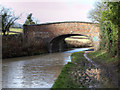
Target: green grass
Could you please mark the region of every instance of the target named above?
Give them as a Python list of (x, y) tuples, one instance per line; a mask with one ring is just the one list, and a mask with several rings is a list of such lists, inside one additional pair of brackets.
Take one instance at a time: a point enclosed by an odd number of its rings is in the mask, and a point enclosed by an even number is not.
[(81, 38), (88, 39), (88, 37), (84, 36), (71, 36), (71, 38)]
[(90, 43), (91, 41), (92, 40), (86, 39), (81, 39), (69, 38), (65, 38), (65, 41), (76, 41), (84, 43)]
[(91, 41), (88, 37), (84, 36), (73, 36), (65, 38), (66, 43), (68, 41), (75, 41), (83, 43), (91, 43)]
[(19, 32), (23, 33), (23, 29), (19, 28), (10, 28), (10, 31)]
[[(89, 83), (90, 82), (86, 83), (86, 79), (84, 78), (88, 77), (91, 78), (87, 75), (83, 76), (79, 76), (79, 74), (83, 75), (84, 74), (86, 70), (94, 69), (96, 67), (91, 64), (93, 63), (88, 62), (83, 55), (84, 54), (83, 50), (82, 52), (76, 52), (72, 54), (72, 59), (71, 57), (72, 62), (70, 62), (63, 67), (61, 72), (59, 76), (52, 87), (51, 90), (54, 90), (56, 88), (88, 88), (90, 84), (91, 85), (98, 83), (102, 82), (101, 83), (102, 86), (100, 87), (115, 87), (111, 85), (113, 84), (108, 83), (111, 81), (105, 76), (103, 77), (102, 78), (103, 81), (98, 82), (98, 81), (90, 79), (92, 81)], [(113, 57), (108, 53), (107, 52), (100, 50), (102, 51), (97, 51), (89, 53), (88, 52), (88, 57), (91, 59), (95, 61), (99, 60), (105, 63), (106, 66), (106, 64), (119, 60), (115, 57)], [(84, 81), (81, 81), (82, 80)]]
[[(98, 51), (92, 52), (87, 54), (87, 56), (98, 64), (102, 66), (102, 68), (105, 68), (103, 69), (107, 68), (107, 70), (108, 72), (103, 72), (104, 74), (102, 80), (102, 82), (106, 84), (108, 87), (112, 86), (112, 88), (115, 87), (117, 86), (115, 86), (110, 82), (114, 82), (110, 80), (112, 79), (110, 78), (114, 77), (114, 73), (115, 74), (116, 74), (120, 75), (119, 66), (118, 67), (119, 58), (116, 56), (114, 56), (104, 50), (100, 50)], [(112, 73), (110, 74), (113, 74), (113, 76), (111, 77), (108, 75), (110, 72), (108, 70), (110, 67), (111, 69), (110, 70), (111, 72), (114, 71), (116, 72)], [(117, 81), (119, 79), (116, 79), (116, 83)], [(108, 82), (105, 82), (106, 81)]]
[(55, 88), (83, 88), (87, 87), (84, 85), (84, 81), (80, 82), (79, 82), (78, 78), (79, 79), (82, 77), (78, 76), (78, 71), (81, 71), (81, 73), (85, 73), (83, 72), (85, 71), (87, 66), (85, 67), (84, 68), (84, 63), (87, 63), (88, 61), (87, 62), (83, 55), (84, 52), (76, 52), (72, 54), (72, 62), (68, 62), (68, 64), (67, 64), (63, 67), (61, 72), (59, 76), (52, 87), (51, 90)]
[(72, 56), (72, 62), (78, 63), (81, 59), (83, 59), (81, 60), (85, 59), (84, 55), (83, 57), (84, 51), (80, 51), (82, 52), (78, 52), (72, 53), (71, 58)]
[(105, 52), (107, 51), (101, 50), (100, 51), (96, 51), (94, 52), (88, 53), (88, 57), (95, 61), (100, 61), (104, 63), (112, 63), (118, 61), (118, 58), (113, 56), (109, 53)]
[(73, 86), (73, 88), (77, 86), (73, 83), (72, 79), (69, 74), (71, 69), (73, 68), (71, 67), (75, 67), (75, 64), (69, 62), (69, 63), (65, 65), (61, 72), (61, 73), (55, 83), (52, 87), (53, 88), (72, 88)]
[[(14, 31), (12, 32), (10, 32), (9, 35), (21, 33), (23, 33), (23, 29), (19, 28), (10, 28), (10, 31)], [(3, 33), (0, 33), (0, 35), (3, 35)], [(15, 32), (19, 32), (17, 33), (13, 33)], [(6, 32), (6, 34), (7, 34), (7, 33)]]

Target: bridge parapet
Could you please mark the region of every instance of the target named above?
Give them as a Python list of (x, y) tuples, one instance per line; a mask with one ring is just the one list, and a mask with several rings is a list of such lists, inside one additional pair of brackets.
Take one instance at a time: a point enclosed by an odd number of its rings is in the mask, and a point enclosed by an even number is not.
[(99, 46), (100, 37), (99, 32), (99, 26), (98, 28), (97, 24), (88, 22), (58, 22), (56, 23), (49, 23), (45, 24), (29, 25), (24, 25), (24, 35), (29, 43), (38, 42), (41, 40), (43, 40), (45, 44), (46, 43), (48, 45), (50, 41), (56, 37), (61, 36), (59, 35), (72, 34), (79, 34), (86, 35), (91, 38), (94, 44), (96, 50)]

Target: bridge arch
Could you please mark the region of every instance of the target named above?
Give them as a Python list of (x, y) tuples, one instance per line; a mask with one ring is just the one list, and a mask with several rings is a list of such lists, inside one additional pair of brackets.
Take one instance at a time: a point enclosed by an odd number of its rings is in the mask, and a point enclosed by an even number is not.
[(92, 41), (91, 37), (86, 35), (80, 34), (62, 34), (64, 35), (60, 35), (52, 39), (49, 43), (49, 52), (58, 52), (59, 50), (59, 52), (64, 50), (64, 49), (68, 48), (66, 42), (65, 43), (65, 38), (72, 36), (83, 36), (88, 37), (86, 38)]
[[(93, 43), (94, 46), (93, 46), (95, 50), (99, 49), (100, 42), (101, 40), (100, 41), (100, 36), (99, 31), (100, 29), (97, 23), (88, 22), (72, 21), (67, 21), (69, 22), (65, 21), (67, 22), (60, 22), (48, 23), (42, 24), (28, 25), (24, 25), (23, 28), (24, 33), (23, 35), (25, 39), (24, 38), (25, 44), (27, 41), (28, 45), (30, 45), (34, 43), (34, 46), (38, 47), (36, 46), (40, 45), (38, 46), (44, 46), (44, 49), (47, 49), (49, 52), (49, 46), (50, 42), (55, 42), (53, 41), (57, 39), (54, 38), (61, 36), (59, 35), (70, 34), (79, 34), (86, 35), (90, 37), (92, 39)], [(36, 42), (37, 44), (35, 44)]]

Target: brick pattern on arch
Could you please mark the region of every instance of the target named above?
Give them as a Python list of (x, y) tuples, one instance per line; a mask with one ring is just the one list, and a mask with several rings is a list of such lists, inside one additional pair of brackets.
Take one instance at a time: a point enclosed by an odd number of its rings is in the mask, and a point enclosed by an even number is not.
[(42, 39), (45, 42), (43, 43), (49, 44), (50, 41), (54, 38), (61, 35), (68, 34), (80, 34), (89, 36), (93, 41), (93, 42), (95, 49), (99, 48), (100, 37), (99, 30), (99, 26), (98, 28), (97, 24), (86, 22), (61, 22), (57, 23), (51, 23), (45, 24), (29, 25), (24, 25), (24, 35), (29, 43), (38, 42)]

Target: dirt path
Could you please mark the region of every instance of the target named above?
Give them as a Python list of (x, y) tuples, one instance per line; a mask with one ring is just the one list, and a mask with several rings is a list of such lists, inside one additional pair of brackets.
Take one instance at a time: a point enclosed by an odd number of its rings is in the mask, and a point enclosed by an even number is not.
[[(118, 73), (114, 70), (116, 70), (116, 66), (115, 68), (114, 65), (108, 65), (110, 64), (107, 65), (101, 62), (95, 62), (89, 58), (87, 57), (87, 53), (90, 53), (87, 51), (85, 51), (84, 56), (87, 60), (93, 64), (97, 69), (98, 70), (100, 70), (99, 77), (101, 84), (102, 82), (104, 86), (102, 87), (113, 88), (118, 88), (119, 87), (118, 82), (119, 84), (118, 79)], [(98, 73), (97, 70), (96, 72)]]

